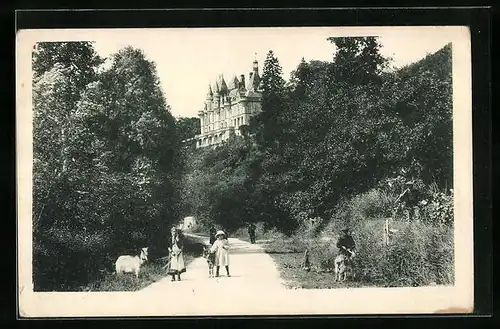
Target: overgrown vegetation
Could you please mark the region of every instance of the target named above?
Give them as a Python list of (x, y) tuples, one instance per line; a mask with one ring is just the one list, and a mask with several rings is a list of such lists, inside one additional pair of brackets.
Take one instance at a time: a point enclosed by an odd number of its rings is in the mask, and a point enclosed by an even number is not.
[[(264, 64), (262, 83), (263, 112), (254, 118), (243, 136), (230, 139), (225, 145), (214, 150), (200, 150), (189, 153), (191, 167), (182, 187), (191, 194), (183, 200), (184, 207), (208, 224), (214, 222), (238, 234), (238, 228), (249, 222), (261, 222), (273, 241), (266, 245), (267, 250), (273, 254), (301, 252), (310, 247), (312, 260), (319, 271), (328, 271), (336, 254), (335, 241), (339, 227), (346, 225), (351, 227), (359, 249), (356, 265), (357, 282), (387, 286), (441, 284), (453, 284), (453, 209), (451, 44), (417, 62), (396, 70), (389, 70), (389, 61), (379, 54), (380, 45), (375, 37), (329, 38), (336, 49), (332, 62), (302, 61), (287, 82), (282, 79), (279, 61), (271, 50)], [(384, 245), (384, 230), (387, 217), (391, 228), (390, 245)], [(309, 218), (318, 218), (314, 228), (307, 227)]]
[(166, 254), (166, 237), (169, 231), (168, 226), (178, 221), (179, 178), (183, 166), (179, 134), (160, 87), (154, 63), (148, 61), (140, 50), (128, 47), (109, 57), (109, 67), (105, 69), (100, 66), (104, 60), (97, 56), (90, 42), (39, 42), (33, 56), (34, 77), (33, 82), (34, 125), (33, 130), (34, 163), (33, 172), (33, 262), (35, 290), (72, 290), (103, 277), (120, 254), (136, 255), (141, 247), (148, 246), (153, 259)]
[[(305, 249), (310, 248), (314, 275), (323, 277), (320, 282), (329, 282), (337, 232), (342, 225), (350, 226), (358, 246), (353, 285), (410, 286), (453, 283), (453, 194), (451, 44), (416, 63), (391, 71), (388, 60), (380, 56), (378, 39), (371, 37), (330, 38), (335, 54), (330, 62), (302, 60), (288, 82), (284, 80), (278, 58), (270, 51), (264, 64), (262, 79), (263, 111), (237, 136), (215, 150), (194, 149), (181, 141), (193, 138), (199, 129), (199, 122), (192, 118), (173, 119), (160, 87), (154, 64), (146, 59), (141, 51), (128, 47), (111, 56), (108, 69), (103, 67), (90, 42), (39, 43), (33, 58), (34, 77), (33, 84), (34, 123), (33, 260), (35, 290), (78, 290), (83, 286), (93, 290), (136, 289), (157, 279), (162, 273), (154, 262), (145, 267), (144, 280), (116, 282), (110, 275), (114, 261), (120, 254), (136, 254), (141, 247), (149, 246), (151, 260), (165, 256), (168, 227), (184, 216), (194, 215), (202, 226), (218, 225), (232, 234), (239, 234), (247, 222), (259, 223), (260, 240), (279, 262), (298, 263)], [(389, 246), (384, 243), (384, 227), (387, 217), (392, 229)], [(280, 265), (281, 271), (300, 271), (299, 267)], [(307, 275), (296, 275), (299, 281)]]

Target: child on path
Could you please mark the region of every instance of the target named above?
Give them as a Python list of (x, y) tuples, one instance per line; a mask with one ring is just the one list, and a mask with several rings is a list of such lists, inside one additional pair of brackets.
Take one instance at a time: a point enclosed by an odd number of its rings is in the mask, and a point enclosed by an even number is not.
[(216, 277), (219, 277), (219, 272), (220, 266), (225, 266), (228, 278), (230, 277), (229, 268), (229, 252), (228, 254), (229, 244), (227, 238), (226, 240), (226, 235), (223, 231), (219, 230), (216, 234), (216, 240), (212, 246), (210, 251), (215, 254)]

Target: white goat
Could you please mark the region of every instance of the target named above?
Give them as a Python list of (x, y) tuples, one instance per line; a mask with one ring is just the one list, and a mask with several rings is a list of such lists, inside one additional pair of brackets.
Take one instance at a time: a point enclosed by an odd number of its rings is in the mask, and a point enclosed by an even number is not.
[(146, 247), (141, 249), (140, 256), (123, 255), (118, 258), (115, 264), (116, 272), (117, 276), (123, 273), (135, 273), (136, 278), (138, 278), (141, 265), (148, 259), (148, 248)]

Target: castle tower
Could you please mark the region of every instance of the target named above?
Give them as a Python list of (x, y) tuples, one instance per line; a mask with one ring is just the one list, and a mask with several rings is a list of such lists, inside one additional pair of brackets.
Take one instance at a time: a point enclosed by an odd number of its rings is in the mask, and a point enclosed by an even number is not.
[(226, 83), (223, 77), (223, 75), (221, 75), (220, 78), (220, 93), (223, 97), (224, 96), (228, 94), (228, 88)]
[(209, 84), (208, 90), (205, 103), (207, 109), (211, 109), (212, 108), (212, 104), (214, 97), (214, 93), (213, 93), (211, 85)]
[(214, 86), (213, 101), (213, 108), (218, 108), (220, 105), (220, 96), (221, 98), (220, 92), (220, 88), (218, 82), (216, 81)]
[(227, 84), (222, 74), (217, 76), (214, 83), (209, 85), (204, 106), (198, 113), (200, 118), (202, 127), (201, 134), (196, 136), (197, 143), (197, 147), (215, 147), (228, 140), (229, 137), (234, 134), (238, 135), (240, 127), (248, 124), (250, 117), (260, 112), (261, 101), (262, 95), (259, 87), (261, 80), (258, 70), (259, 69), (257, 60), (255, 59), (252, 64), (252, 68), (247, 83), (243, 74), (239, 78), (235, 75), (228, 80), (229, 84)]
[(243, 74), (240, 75), (240, 80), (239, 89), (245, 89), (245, 75)]
[(253, 72), (257, 72), (258, 74), (258, 61), (255, 59), (253, 62)]
[(257, 91), (259, 89), (260, 81), (261, 80), (258, 71), (258, 61), (255, 59), (253, 63), (253, 69), (251, 73), (250, 71), (249, 77), (249, 81), (247, 86), (247, 90)]
[(229, 86), (230, 91), (231, 90), (238, 89), (240, 85), (240, 82), (236, 76), (235, 74)]
[(207, 98), (206, 99), (210, 101), (214, 100), (213, 99), (213, 94), (214, 96), (210, 83), (209, 86), (207, 94)]

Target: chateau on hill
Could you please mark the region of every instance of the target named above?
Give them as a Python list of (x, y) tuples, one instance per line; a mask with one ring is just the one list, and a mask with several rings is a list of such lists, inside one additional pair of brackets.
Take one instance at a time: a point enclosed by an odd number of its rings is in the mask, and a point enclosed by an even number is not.
[(201, 133), (195, 136), (197, 148), (210, 146), (215, 147), (228, 139), (231, 134), (241, 135), (240, 127), (249, 124), (250, 117), (261, 111), (261, 100), (262, 94), (260, 90), (260, 77), (258, 71), (258, 63), (255, 59), (253, 63), (253, 71), (249, 73), (248, 83), (245, 83), (245, 75), (242, 74), (239, 79), (235, 75), (228, 85), (225, 81), (222, 75), (220, 75), (213, 86), (209, 85), (207, 96), (204, 106), (198, 113), (200, 119), (201, 129)]

